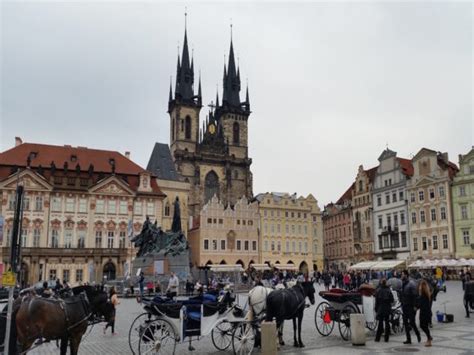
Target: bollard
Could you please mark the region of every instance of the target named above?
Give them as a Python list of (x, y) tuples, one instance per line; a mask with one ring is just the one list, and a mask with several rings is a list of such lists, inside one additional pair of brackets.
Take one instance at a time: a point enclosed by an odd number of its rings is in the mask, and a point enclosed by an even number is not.
[(365, 345), (366, 341), (365, 324), (365, 318), (364, 314), (355, 313), (351, 313), (353, 314), (350, 314), (350, 322), (351, 336), (352, 344), (355, 345)]
[(264, 321), (261, 325), (261, 346), (262, 352), (261, 350), (262, 355), (273, 355), (277, 354), (277, 340), (276, 342), (277, 337), (276, 324), (274, 321), (268, 322)]

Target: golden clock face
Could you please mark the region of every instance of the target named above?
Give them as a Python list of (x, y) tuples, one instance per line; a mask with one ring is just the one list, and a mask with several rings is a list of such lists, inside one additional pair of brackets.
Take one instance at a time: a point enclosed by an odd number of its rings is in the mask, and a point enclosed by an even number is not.
[(209, 132), (212, 134), (214, 134), (216, 130), (215, 126), (214, 124), (210, 124), (209, 127)]

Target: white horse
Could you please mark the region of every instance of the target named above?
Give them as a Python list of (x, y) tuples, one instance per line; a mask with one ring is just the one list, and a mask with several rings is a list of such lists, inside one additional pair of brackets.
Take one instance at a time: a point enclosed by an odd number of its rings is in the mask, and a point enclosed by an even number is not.
[(249, 291), (248, 299), (250, 315), (250, 320), (253, 320), (254, 317), (258, 317), (262, 315), (266, 310), (266, 301), (267, 297), (274, 289), (267, 287), (257, 285)]

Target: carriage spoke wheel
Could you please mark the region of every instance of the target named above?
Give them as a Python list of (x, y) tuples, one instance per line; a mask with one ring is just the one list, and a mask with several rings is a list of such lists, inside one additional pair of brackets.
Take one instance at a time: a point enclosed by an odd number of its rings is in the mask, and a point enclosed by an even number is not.
[(174, 354), (176, 346), (176, 338), (173, 326), (165, 319), (159, 318), (148, 323), (146, 327), (144, 328), (139, 340), (139, 350), (138, 354), (143, 355), (157, 354), (164, 355), (170, 355)]
[(366, 328), (370, 330), (370, 331), (374, 331), (376, 330), (378, 325), (378, 321), (376, 319), (372, 322), (366, 322)]
[(402, 334), (404, 331), (404, 326), (402, 313), (400, 310), (396, 310), (392, 313), (390, 321), (393, 333), (398, 334)]
[(212, 342), (216, 349), (223, 351), (227, 349), (231, 345), (232, 341), (232, 336), (233, 328), (232, 323), (228, 322), (227, 320), (223, 320), (216, 325), (213, 329), (211, 333)]
[(331, 317), (331, 313), (335, 313), (330, 311), (331, 307), (328, 302), (321, 302), (317, 307), (315, 313), (315, 325), (317, 330), (322, 336), (326, 336), (330, 335), (333, 330), (334, 326), (334, 321)]
[(246, 355), (251, 354), (254, 348), (255, 344), (256, 331), (254, 326), (250, 323), (242, 323), (238, 324), (233, 333), (232, 338), (232, 343), (233, 351), (234, 355)]
[(350, 321), (350, 314), (355, 313), (357, 313), (357, 310), (353, 305), (349, 304), (345, 306), (344, 307), (340, 313), (339, 318), (339, 331), (342, 338), (347, 341), (351, 338)]
[(132, 323), (129, 330), (128, 337), (128, 341), (130, 349), (133, 355), (137, 355), (139, 351), (138, 345), (140, 338), (140, 336), (143, 332), (147, 325), (151, 320), (151, 314), (145, 312), (137, 316)]

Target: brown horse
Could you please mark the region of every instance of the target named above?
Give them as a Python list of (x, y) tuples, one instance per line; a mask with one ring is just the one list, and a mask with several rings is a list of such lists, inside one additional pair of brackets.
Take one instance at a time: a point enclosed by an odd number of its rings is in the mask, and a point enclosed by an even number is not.
[(39, 297), (31, 294), (17, 299), (15, 303), (17, 307), (15, 318), (17, 337), (21, 353), (26, 352), (37, 341), (41, 342), (55, 340), (61, 340), (61, 355), (66, 354), (69, 342), (71, 355), (76, 355), (83, 335), (94, 318), (98, 317), (108, 322), (112, 316), (113, 306), (108, 303), (106, 293), (91, 286), (81, 286), (73, 289), (74, 295), (64, 299), (48, 298)]

